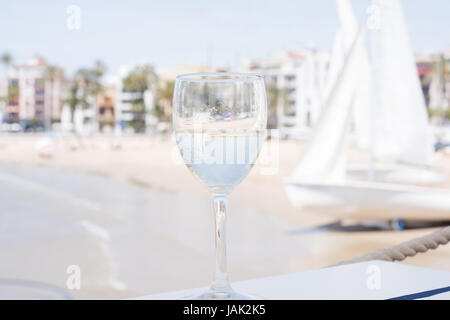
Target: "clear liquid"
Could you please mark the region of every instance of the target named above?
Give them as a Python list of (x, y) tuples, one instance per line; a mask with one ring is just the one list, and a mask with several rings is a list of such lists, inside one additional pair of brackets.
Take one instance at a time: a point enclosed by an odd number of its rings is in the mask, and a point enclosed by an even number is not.
[(265, 132), (249, 131), (228, 133), (230, 132), (218, 132), (208, 131), (198, 132), (188, 131), (176, 133), (176, 140), (182, 156), (188, 168), (215, 193), (222, 194), (228, 193), (247, 176), (256, 161), (265, 138)]

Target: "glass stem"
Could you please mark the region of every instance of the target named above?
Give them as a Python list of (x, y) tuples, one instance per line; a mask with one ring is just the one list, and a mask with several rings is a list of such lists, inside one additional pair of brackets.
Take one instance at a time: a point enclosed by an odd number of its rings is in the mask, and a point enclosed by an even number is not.
[(230, 291), (231, 289), (229, 282), (227, 270), (226, 251), (226, 214), (228, 201), (227, 196), (221, 195), (214, 195), (213, 200), (213, 204), (215, 215), (215, 237), (216, 259), (216, 267), (214, 279), (211, 289), (214, 291)]

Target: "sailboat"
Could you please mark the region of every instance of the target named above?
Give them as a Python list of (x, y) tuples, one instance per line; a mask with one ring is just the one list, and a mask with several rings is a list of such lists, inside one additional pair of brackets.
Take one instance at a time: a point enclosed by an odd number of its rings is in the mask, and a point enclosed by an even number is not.
[[(349, 0), (337, 0), (340, 27), (336, 36), (330, 68), (327, 88), (321, 116), (299, 164), (291, 176), (285, 180), (287, 195), (293, 205), (305, 211), (324, 213), (338, 218), (377, 219), (417, 218), (440, 219), (450, 216), (450, 191), (427, 186), (442, 181), (442, 175), (432, 169), (434, 154), (432, 137), (428, 122), (424, 99), (421, 89), (402, 11), (400, 0), (374, 0), (371, 5), (376, 14), (377, 26), (371, 26), (370, 34), (372, 53), (370, 60), (366, 48), (365, 35), (367, 20), (358, 25)], [(371, 159), (368, 168), (353, 170), (347, 167), (347, 155), (351, 134), (350, 129), (353, 120), (355, 142), (360, 148), (368, 151)]]

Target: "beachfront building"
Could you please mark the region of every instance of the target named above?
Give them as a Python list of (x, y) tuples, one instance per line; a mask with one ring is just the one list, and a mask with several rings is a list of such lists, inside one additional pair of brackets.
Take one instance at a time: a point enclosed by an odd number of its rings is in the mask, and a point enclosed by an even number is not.
[(12, 65), (7, 72), (6, 85), (6, 104), (4, 114), (4, 120), (8, 123), (21, 123), (24, 129), (33, 128), (50, 128), (52, 123), (60, 119), (61, 103), (64, 95), (65, 85), (63, 78), (51, 73), (49, 64), (37, 55), (28, 60), (25, 64), (19, 65)]
[(246, 69), (250, 72), (261, 74), (265, 77), (266, 86), (269, 97), (269, 105), (271, 101), (270, 95), (275, 91), (278, 98), (274, 99), (276, 106), (276, 120), (277, 124), (271, 126), (284, 127), (293, 127), (300, 128), (313, 126), (317, 121), (320, 113), (323, 89), (324, 89), (329, 62), (329, 54), (315, 49), (306, 49), (298, 51), (284, 51), (275, 56), (269, 58), (254, 60), (250, 60), (246, 65)]
[(147, 90), (140, 92), (128, 91), (122, 88), (118, 93), (119, 97), (118, 104), (117, 121), (119, 126), (124, 132), (131, 133), (146, 133), (147, 123), (151, 115), (151, 111), (153, 108), (153, 95), (151, 91)]
[(442, 53), (425, 54), (417, 57), (416, 61), (424, 95), (428, 108), (438, 112), (439, 113), (445, 113), (450, 107), (450, 49), (446, 52)]
[(152, 84), (150, 83), (155, 75), (151, 66), (147, 65), (139, 65), (133, 66), (125, 65), (120, 68), (119, 72), (119, 76), (116, 81), (117, 95), (117, 106), (115, 114), (116, 128), (118, 131), (128, 133), (144, 133), (151, 130), (152, 126), (156, 125), (152, 112), (154, 108), (154, 97)]

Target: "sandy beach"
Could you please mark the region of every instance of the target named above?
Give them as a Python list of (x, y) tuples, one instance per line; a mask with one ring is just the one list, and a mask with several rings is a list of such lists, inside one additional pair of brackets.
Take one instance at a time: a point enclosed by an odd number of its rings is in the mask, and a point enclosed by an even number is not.
[[(40, 155), (35, 146), (44, 135), (2, 135), (0, 139), (0, 224), (2, 231), (0, 235), (0, 278), (16, 278), (40, 281), (65, 288), (67, 276), (66, 270), (69, 265), (79, 265), (82, 272), (82, 288), (69, 291), (76, 298), (129, 298), (142, 295), (208, 285), (214, 269), (213, 217), (210, 196), (204, 186), (193, 177), (182, 162), (172, 138), (139, 136), (121, 137), (102, 136), (77, 138), (69, 136), (53, 136), (51, 151), (45, 156)], [(323, 230), (317, 227), (335, 221), (327, 217), (299, 211), (288, 202), (283, 186), (283, 178), (289, 175), (298, 163), (302, 153), (303, 143), (299, 141), (279, 141), (279, 164), (273, 174), (264, 174), (264, 164), (258, 163), (244, 182), (236, 188), (230, 197), (228, 238), (229, 242), (229, 268), (231, 280), (235, 281), (320, 268), (378, 249), (430, 233), (433, 229), (373, 232), (344, 232)], [(408, 259), (403, 263), (450, 271), (450, 245)], [(450, 156), (439, 155), (436, 165), (439, 171), (450, 174)], [(353, 150), (350, 155), (350, 162), (363, 161), (365, 156)], [(450, 188), (449, 179), (439, 187)]]

